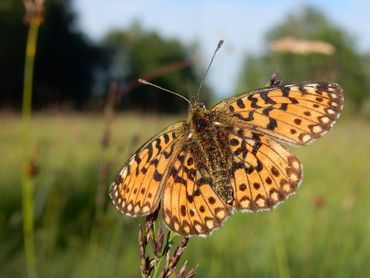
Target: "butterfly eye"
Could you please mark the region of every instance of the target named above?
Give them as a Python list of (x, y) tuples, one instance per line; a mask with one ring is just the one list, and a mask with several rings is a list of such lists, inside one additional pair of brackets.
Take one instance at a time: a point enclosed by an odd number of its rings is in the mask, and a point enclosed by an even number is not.
[(201, 119), (197, 119), (195, 123), (196, 127), (196, 129), (198, 132), (206, 128), (207, 126), (207, 122), (205, 120)]
[(196, 104), (198, 108), (203, 109), (205, 109), (206, 108), (204, 104), (198, 101)]

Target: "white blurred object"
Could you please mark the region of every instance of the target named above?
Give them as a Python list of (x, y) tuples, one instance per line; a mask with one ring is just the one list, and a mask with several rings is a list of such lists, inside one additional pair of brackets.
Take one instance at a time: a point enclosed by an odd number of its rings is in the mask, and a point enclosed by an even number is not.
[(306, 54), (317, 53), (327, 55), (332, 55), (335, 51), (335, 47), (327, 42), (316, 40), (305, 40), (297, 39), (293, 37), (285, 37), (275, 41), (270, 44), (270, 50), (278, 52), (289, 52), (299, 54)]

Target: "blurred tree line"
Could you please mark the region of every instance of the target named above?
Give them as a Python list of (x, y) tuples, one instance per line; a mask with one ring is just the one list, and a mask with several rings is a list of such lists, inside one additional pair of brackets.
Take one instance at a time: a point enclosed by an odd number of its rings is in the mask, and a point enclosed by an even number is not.
[[(162, 38), (159, 34), (142, 30), (138, 24), (134, 24), (126, 30), (117, 30), (110, 33), (100, 42), (92, 42), (83, 33), (79, 31), (76, 25), (76, 15), (72, 9), (71, 0), (46, 0), (44, 24), (41, 26), (35, 65), (33, 105), (36, 109), (68, 107), (73, 109), (92, 108), (101, 106), (105, 101), (105, 97), (110, 83), (114, 82), (116, 90), (116, 105), (120, 108), (140, 109), (171, 112), (177, 112), (188, 108), (182, 101), (172, 95), (167, 94), (147, 86), (140, 86), (137, 81), (137, 77), (145, 77), (149, 80), (155, 78), (155, 83), (164, 87), (173, 89), (185, 94), (194, 90), (193, 86), (200, 83), (193, 63), (187, 55), (192, 52), (177, 40), (170, 40)], [(27, 32), (26, 26), (23, 22), (24, 8), (21, 1), (7, 0), (2, 0), (0, 6), (0, 107), (15, 109), (19, 108), (22, 98), (22, 90), (25, 47)], [(209, 90), (205, 87), (205, 96), (209, 96)]]
[[(360, 113), (365, 102), (370, 97), (370, 54), (359, 54), (356, 48), (356, 39), (328, 20), (322, 12), (310, 6), (306, 6), (298, 13), (289, 14), (283, 22), (269, 31), (266, 36), (266, 43), (270, 46), (270, 50), (260, 55), (246, 57), (241, 73), (238, 88), (242, 90), (246, 88), (257, 88), (266, 82), (266, 78), (274, 71), (278, 71), (285, 84), (305, 81), (333, 81), (339, 83), (344, 89), (346, 101), (346, 111), (349, 107), (353, 113)], [(272, 48), (279, 43), (280, 49)], [(299, 51), (301, 47), (305, 47), (305, 51)], [(284, 41), (290, 43), (290, 45), (284, 45)]]
[[(90, 42), (75, 27), (76, 16), (71, 9), (70, 1), (46, 1), (46, 10), (44, 22), (40, 31), (34, 74), (35, 92), (33, 98), (33, 104), (37, 109), (60, 103), (69, 103), (77, 107), (81, 107), (88, 100), (94, 79), (94, 69), (102, 60), (101, 49)], [(2, 0), (0, 7), (0, 88), (2, 92), (0, 96), (1, 106), (19, 107), (22, 99), (23, 74), (25, 55), (25, 47), (27, 32), (26, 26), (23, 22), (24, 10), (22, 1)]]
[[(109, 84), (114, 84), (117, 107), (125, 109), (144, 109), (150, 111), (176, 112), (186, 109), (186, 105), (176, 97), (137, 83), (137, 77), (143, 77), (159, 85), (182, 93), (187, 96), (195, 91), (200, 79), (192, 59), (195, 49), (176, 40), (163, 38), (157, 33), (143, 30), (137, 22), (125, 30), (113, 30), (100, 42), (91, 42), (76, 26), (76, 15), (72, 9), (71, 0), (47, 0), (45, 10), (45, 19), (40, 31), (35, 72), (34, 108), (44, 109), (50, 107), (92, 108), (102, 106), (108, 91)], [(282, 23), (266, 34), (266, 44), (271, 45), (287, 38), (309, 41), (324, 42), (334, 49), (333, 53), (307, 52), (303, 54), (287, 49), (283, 51), (270, 50), (258, 55), (247, 55), (241, 73), (237, 91), (242, 91), (263, 86), (274, 71), (278, 71), (285, 82), (299, 82), (303, 80), (322, 80), (335, 81), (341, 84), (345, 90), (347, 103), (351, 103), (354, 112), (360, 112), (369, 96), (370, 86), (370, 54), (361, 54), (357, 51), (354, 38), (328, 20), (323, 13), (311, 7), (305, 7), (301, 12), (288, 15)], [(0, 107), (19, 108), (21, 100), (26, 32), (26, 27), (23, 23), (24, 10), (21, 1), (1, 0), (0, 8)], [(202, 95), (207, 103), (211, 96), (209, 88), (205, 87)], [(289, 47), (295, 46), (291, 41)]]
[[(153, 79), (156, 84), (168, 89), (174, 90), (184, 95), (185, 97), (190, 98), (200, 81), (195, 69), (195, 64), (188, 53), (192, 52), (177, 40), (169, 39), (163, 39), (158, 33), (152, 32), (146, 32), (142, 30), (139, 24), (135, 23), (129, 29), (124, 31), (118, 30), (112, 31), (106, 35), (103, 40), (102, 45), (107, 52), (108, 60), (108, 70), (104, 72), (101, 76), (107, 75), (102, 80), (111, 80), (119, 85), (118, 95), (121, 99), (119, 106), (127, 109), (138, 108), (136, 109), (155, 110), (158, 112), (166, 112), (174, 113), (185, 110), (188, 106), (176, 96), (163, 92), (159, 92), (158, 89), (148, 86), (138, 84), (137, 77), (144, 78), (149, 81)], [(210, 89), (205, 85), (202, 89), (202, 100), (208, 103), (210, 96)]]

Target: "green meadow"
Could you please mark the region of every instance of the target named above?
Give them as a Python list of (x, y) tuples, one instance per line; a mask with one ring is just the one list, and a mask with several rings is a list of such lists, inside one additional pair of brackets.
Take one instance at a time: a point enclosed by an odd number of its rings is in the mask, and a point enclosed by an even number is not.
[[(341, 118), (327, 135), (307, 147), (291, 148), (304, 164), (304, 181), (295, 194), (273, 211), (253, 214), (236, 213), (228, 219), (221, 229), (206, 238), (191, 238), (180, 263), (188, 260), (188, 267), (198, 265), (198, 277), (370, 277), (370, 140), (370, 123), (356, 118)], [(110, 132), (104, 148), (101, 142), (107, 124), (102, 116), (81, 114), (35, 114), (32, 119), (32, 139), (33, 153), (38, 169), (35, 178), (36, 191), (34, 198), (35, 224), (35, 244), (37, 259), (37, 269), (40, 277), (140, 277), (137, 236), (138, 226), (144, 219), (122, 216), (113, 206), (108, 197), (107, 190), (115, 174), (128, 157), (149, 137), (178, 118), (133, 114), (119, 114), (109, 124)], [(22, 122), (20, 116), (9, 114), (0, 114), (0, 145), (0, 261), (1, 277), (26, 277), (26, 270), (23, 249), (21, 193), (22, 173), (22, 147), (21, 140)]]

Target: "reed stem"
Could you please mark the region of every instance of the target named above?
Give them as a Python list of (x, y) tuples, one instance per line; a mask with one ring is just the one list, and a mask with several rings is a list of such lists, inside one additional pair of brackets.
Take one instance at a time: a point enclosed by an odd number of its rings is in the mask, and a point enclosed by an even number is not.
[(32, 278), (37, 277), (36, 264), (36, 259), (34, 239), (34, 205), (33, 201), (34, 189), (34, 181), (32, 172), (26, 170), (31, 162), (30, 158), (31, 148), (31, 123), (32, 101), (33, 79), (34, 64), (36, 52), (38, 34), (40, 23), (40, 21), (36, 20), (30, 22), (28, 32), (24, 72), (23, 97), (22, 109), (23, 131), (23, 151), (24, 155), (23, 162), (22, 198), (23, 222), (24, 247), (27, 270), (27, 275)]

